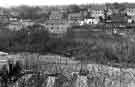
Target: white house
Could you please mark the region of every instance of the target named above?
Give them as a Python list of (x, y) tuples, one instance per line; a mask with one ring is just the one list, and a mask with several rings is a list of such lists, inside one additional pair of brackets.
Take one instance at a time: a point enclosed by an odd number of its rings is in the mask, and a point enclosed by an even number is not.
[(6, 68), (8, 68), (8, 58), (7, 57), (8, 53), (2, 52), (0, 52), (0, 69), (2, 69), (2, 68), (5, 64)]
[(91, 18), (83, 20), (88, 24), (98, 24), (99, 20), (99, 19), (94, 18)]
[(130, 16), (135, 16), (135, 4), (130, 4), (132, 3), (128, 4), (130, 3), (126, 4), (126, 10), (125, 10), (127, 15)]
[(100, 20), (97, 18), (88, 18), (90, 19), (85, 19), (82, 21), (80, 21), (80, 25), (89, 24), (98, 24)]
[(128, 19), (128, 23), (132, 23), (134, 21), (132, 19)]

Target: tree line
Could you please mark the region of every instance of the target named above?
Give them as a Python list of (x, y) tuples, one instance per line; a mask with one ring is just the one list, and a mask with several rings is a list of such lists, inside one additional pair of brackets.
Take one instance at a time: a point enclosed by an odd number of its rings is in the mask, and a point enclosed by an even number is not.
[[(101, 61), (104, 63), (111, 62), (115, 62), (119, 63), (121, 61), (126, 63), (130, 62), (133, 63), (134, 61), (135, 49), (134, 42), (131, 42), (128, 38), (126, 39), (121, 38), (123, 37), (109, 36), (113, 38), (106, 37), (106, 39), (104, 35), (102, 37), (99, 33), (99, 36), (91, 36), (91, 34), (89, 34), (83, 33), (86, 35), (90, 35), (86, 37), (88, 38), (82, 38), (82, 40), (80, 41), (76, 41), (82, 37), (77, 36), (75, 35), (79, 35), (72, 31), (68, 31), (66, 35), (60, 38), (58, 38), (50, 37), (50, 33), (43, 29), (39, 29), (31, 27), (17, 31), (1, 30), (0, 33), (0, 50), (6, 52), (26, 52), (41, 53), (45, 54), (48, 53), (52, 53), (64, 55), (69, 56), (73, 56), (80, 60), (82, 59), (85, 60), (92, 60), (101, 63)], [(107, 60), (105, 61), (102, 60)]]
[(1, 51), (10, 52), (36, 52), (43, 53), (56, 52), (56, 51), (65, 49), (75, 44), (76, 43), (70, 40), (66, 39), (63, 39), (67, 37), (66, 36), (61, 38), (58, 38), (50, 37), (50, 33), (44, 29), (37, 29), (37, 27), (33, 28), (35, 27), (28, 27), (27, 29), (23, 29), (19, 31), (2, 30), (0, 32), (0, 49)]

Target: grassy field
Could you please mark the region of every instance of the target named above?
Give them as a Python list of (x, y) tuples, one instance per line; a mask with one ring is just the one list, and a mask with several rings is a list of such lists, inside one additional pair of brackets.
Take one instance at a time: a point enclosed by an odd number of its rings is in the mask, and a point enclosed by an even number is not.
[[(89, 60), (91, 60), (90, 61), (94, 59), (95, 63), (102, 63), (102, 59), (103, 60), (108, 62), (104, 63), (105, 64), (113, 62), (118, 63), (122, 63), (126, 65), (130, 64), (134, 65), (133, 60), (134, 62), (135, 50), (134, 52), (135, 46), (134, 47), (135, 42), (135, 38), (133, 30), (125, 31), (127, 30), (122, 30), (118, 31), (124, 34), (113, 34), (110, 30), (110, 33), (105, 32), (107, 31), (102, 30), (96, 31), (92, 31), (89, 29), (74, 29), (72, 33), (73, 36), (71, 37), (77, 42), (81, 43), (83, 44), (79, 46), (83, 48), (84, 49), (80, 49), (84, 51), (82, 51), (82, 56), (83, 54), (87, 55), (86, 61)], [(81, 59), (83, 60), (86, 58)], [(86, 53), (88, 54), (85, 54)]]
[[(33, 82), (31, 79), (33, 86), (25, 86), (28, 87), (39, 87), (38, 81), (39, 82), (43, 82), (39, 84), (45, 84), (40, 87), (45, 87), (46, 83), (42, 81), (46, 81), (46, 80), (50, 74), (54, 74), (59, 73), (58, 77), (56, 81), (56, 87), (77, 87), (74, 84), (78, 78), (73, 76), (72, 75), (73, 72), (78, 72), (82, 69), (85, 70), (89, 69), (87, 64), (91, 64), (89, 70), (91, 70), (88, 75), (87, 73), (88, 81), (88, 87), (124, 87), (124, 85), (129, 85), (127, 86), (130, 87), (134, 87), (134, 66), (135, 58), (134, 60), (135, 52), (135, 48), (134, 43), (135, 45), (134, 33), (132, 32), (128, 33), (125, 35), (112, 34), (104, 32), (105, 31), (94, 31), (79, 29), (81, 30), (77, 30), (73, 31), (71, 36), (69, 40), (76, 40), (74, 41), (80, 44), (74, 47), (80, 49), (70, 51), (73, 47), (68, 47), (70, 48), (65, 50), (70, 50), (69, 52), (72, 52), (72, 56), (68, 57), (63, 56), (58, 54), (49, 54), (29, 53), (15, 53), (8, 55), (11, 57), (16, 58), (16, 60), (21, 59), (21, 60), (23, 64), (23, 69), (32, 70), (35, 72), (39, 72), (39, 71), (43, 74), (40, 76), (34, 76), (31, 78), (35, 78), (35, 84)], [(121, 69), (124, 71), (121, 71), (120, 67), (125, 68), (127, 68), (127, 70)], [(40, 80), (36, 78), (41, 77)], [(117, 66), (115, 67), (109, 67), (111, 66)], [(132, 70), (128, 68), (132, 67)]]

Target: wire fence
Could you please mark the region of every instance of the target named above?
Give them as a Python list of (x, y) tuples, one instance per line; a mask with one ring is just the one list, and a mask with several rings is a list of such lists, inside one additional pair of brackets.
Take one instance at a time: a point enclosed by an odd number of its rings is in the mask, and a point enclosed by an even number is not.
[[(118, 68), (105, 65), (97, 64), (82, 64), (78, 62), (67, 62), (70, 60), (66, 60), (66, 62), (61, 62), (64, 60), (60, 58), (60, 62), (52, 63), (44, 62), (40, 62), (40, 59), (36, 59), (36, 62), (33, 62), (32, 61), (34, 60), (30, 60), (32, 63), (28, 62), (24, 65), (24, 69), (26, 70), (30, 70), (35, 73), (32, 73), (26, 74), (19, 79), (16, 83), (8, 83), (8, 86), (6, 87), (134, 87), (135, 85), (135, 69), (133, 68), (126, 68), (128, 69), (122, 68)], [(81, 74), (80, 71), (82, 69), (88, 71), (88, 73), (86, 74)], [(0, 87), (2, 87), (1, 85), (0, 83)], [(2, 86), (5, 87), (7, 86)]]
[[(87, 75), (83, 75), (79, 74), (78, 70), (74, 71), (75, 72), (70, 72), (68, 73), (62, 69), (61, 70), (57, 75), (53, 73), (51, 74), (48, 73), (44, 71), (45, 72), (39, 72), (41, 73), (31, 75), (31, 77), (25, 76), (25, 78), (21, 78), (16, 84), (17, 85), (11, 87), (134, 87), (135, 85), (135, 73), (134, 69), (123, 69), (106, 66), (100, 65), (96, 65), (92, 64), (94, 65), (87, 65), (87, 70), (88, 68), (89, 72)], [(67, 70), (69, 70), (68, 68)]]

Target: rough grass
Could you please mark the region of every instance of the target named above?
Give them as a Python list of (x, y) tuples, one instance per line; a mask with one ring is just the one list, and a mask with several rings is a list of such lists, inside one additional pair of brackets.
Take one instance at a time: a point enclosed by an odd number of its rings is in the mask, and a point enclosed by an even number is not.
[[(56, 72), (59, 73), (56, 80), (55, 81), (55, 87), (76, 87), (76, 85), (77, 77), (71, 74), (74, 72), (79, 72), (82, 67), (84, 68), (82, 69), (87, 69), (89, 70), (89, 74), (87, 76), (88, 80), (87, 81), (88, 87), (133, 87), (134, 84), (135, 86), (135, 76), (134, 78), (135, 70), (131, 68), (126, 69), (124, 68), (119, 69), (121, 68), (112, 67), (104, 65), (97, 64), (93, 64), (85, 65), (87, 64), (81, 65), (77, 63), (75, 64), (68, 64), (70, 63), (64, 64), (54, 64), (49, 63), (47, 64), (44, 59), (44, 64), (43, 61), (40, 64), (37, 70), (41, 71), (41, 76), (34, 75), (30, 80), (26, 82), (27, 84), (27, 86), (25, 87), (38, 87), (39, 85), (42, 87), (45, 87), (47, 83), (47, 79), (49, 74), (56, 73)], [(36, 59), (36, 56), (37, 55), (39, 54), (31, 54), (24, 55), (23, 53), (23, 56), (30, 56), (26, 58), (33, 58), (34, 55)], [(32, 60), (28, 62), (31, 63), (32, 61)], [(46, 60), (45, 56), (44, 57)], [(40, 84), (38, 83), (40, 82)], [(38, 57), (40, 56), (37, 56)]]

